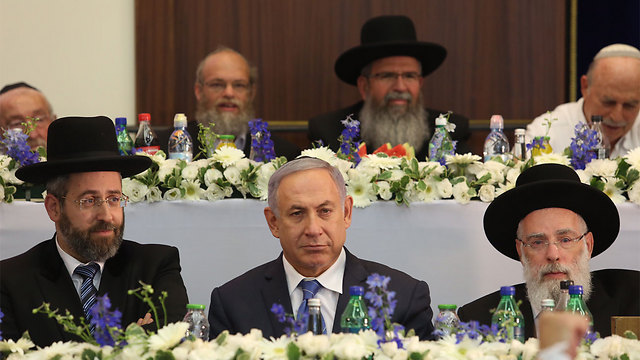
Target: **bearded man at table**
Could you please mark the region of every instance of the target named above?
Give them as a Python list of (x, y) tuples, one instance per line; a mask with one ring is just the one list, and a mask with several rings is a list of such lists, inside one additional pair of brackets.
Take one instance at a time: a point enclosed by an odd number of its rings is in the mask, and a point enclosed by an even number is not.
[[(369, 20), (361, 28), (361, 44), (346, 51), (337, 58), (335, 65), (335, 72), (339, 79), (346, 83), (357, 87), (362, 101), (344, 108), (317, 116), (309, 120), (308, 138), (312, 143), (319, 140), (336, 152), (340, 146), (339, 138), (345, 126), (340, 122), (350, 115), (360, 121), (360, 139), (366, 143), (369, 153), (388, 142), (394, 145), (408, 143), (415, 149), (416, 157), (422, 161), (428, 156), (428, 143), (435, 129), (435, 119), (444, 111), (427, 108), (423, 101), (423, 95), (421, 91), (425, 77), (437, 69), (443, 62), (446, 56), (446, 49), (441, 45), (429, 42), (418, 41), (415, 28), (411, 19), (405, 16), (378, 16)], [(457, 143), (456, 151), (461, 154), (471, 151), (465, 142), (470, 136), (467, 117), (456, 114), (450, 114), (449, 121), (457, 126), (451, 136)]]
[(432, 330), (429, 286), (423, 281), (419, 281), (404, 273), (381, 264), (357, 258), (344, 247), (347, 229), (351, 224), (353, 204), (353, 199), (347, 195), (344, 181), (339, 170), (322, 160), (313, 158), (301, 158), (282, 165), (270, 178), (268, 188), (268, 207), (263, 211), (272, 235), (280, 240), (282, 252), (277, 259), (257, 267), (213, 290), (209, 314), (211, 329), (210, 335), (212, 339), (225, 330), (234, 333), (247, 333), (254, 328), (261, 329), (264, 337), (278, 337), (284, 334), (284, 326), (270, 310), (274, 304), (282, 305), (286, 313), (299, 316), (304, 313), (304, 305), (309, 296), (302, 294), (314, 292), (314, 297), (320, 299), (325, 332), (341, 332), (340, 318), (349, 300), (349, 286), (358, 285), (367, 288), (366, 281), (369, 275), (375, 273), (390, 277), (389, 290), (396, 292), (397, 304), (391, 320), (413, 330), (422, 339), (430, 338)]
[(27, 330), (36, 346), (46, 346), (57, 341), (80, 340), (67, 332), (56, 321), (43, 314), (33, 314), (32, 310), (47, 302), (62, 315), (67, 309), (77, 321), (83, 316), (89, 324), (98, 296), (108, 295), (112, 309), (121, 311), (121, 323), (124, 328), (132, 322), (153, 327), (148, 305), (133, 295), (128, 295), (128, 290), (139, 288), (141, 281), (152, 286), (157, 294), (166, 291), (168, 296), (165, 302), (168, 322), (180, 321), (186, 311), (187, 293), (181, 276), (178, 251), (175, 247), (151, 244), (142, 244), (122, 239), (124, 228), (124, 209), (128, 198), (122, 193), (121, 179), (145, 171), (151, 164), (150, 158), (142, 156), (119, 156), (113, 121), (106, 117), (67, 117), (56, 120), (49, 126), (47, 147), (48, 161), (25, 166), (16, 171), (16, 176), (23, 181), (36, 184), (46, 184), (45, 210), (55, 225), (56, 232), (50, 240), (44, 241), (22, 254), (0, 262), (0, 307), (4, 315), (0, 327), (3, 338), (17, 340)]
[[(522, 263), (526, 283), (516, 285), (515, 299), (523, 302), (520, 308), (525, 320), (525, 338), (536, 336), (535, 318), (540, 314), (542, 299), (553, 299), (557, 303), (560, 297), (560, 280), (570, 280), (583, 287), (586, 303), (593, 316), (594, 330), (604, 337), (611, 335), (611, 316), (640, 316), (640, 271), (609, 269), (590, 272), (589, 265), (590, 258), (599, 255), (612, 245), (619, 232), (620, 222), (617, 208), (608, 196), (594, 187), (581, 183), (577, 173), (567, 166), (556, 164), (541, 164), (525, 170), (519, 177), (515, 187), (496, 198), (488, 207), (484, 216), (484, 231), (491, 244), (501, 253)], [(501, 299), (499, 290), (459, 308), (458, 314), (463, 321), (477, 320), (484, 324), (491, 325), (491, 310), (496, 307)]]

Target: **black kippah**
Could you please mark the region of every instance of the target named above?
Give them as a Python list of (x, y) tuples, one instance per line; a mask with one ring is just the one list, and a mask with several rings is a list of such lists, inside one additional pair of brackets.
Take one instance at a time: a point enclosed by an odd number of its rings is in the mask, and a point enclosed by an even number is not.
[(19, 83), (15, 83), (4, 86), (0, 91), (0, 95), (14, 89), (23, 87), (32, 89), (38, 91), (40, 91), (38, 89), (30, 85), (25, 82), (17, 82)]

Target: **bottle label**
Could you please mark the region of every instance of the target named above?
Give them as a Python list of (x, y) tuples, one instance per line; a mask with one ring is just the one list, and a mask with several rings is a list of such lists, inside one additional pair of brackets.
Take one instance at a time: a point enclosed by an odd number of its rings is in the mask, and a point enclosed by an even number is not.
[(160, 147), (158, 146), (147, 146), (143, 147), (140, 147), (136, 148), (136, 153), (146, 153), (150, 155), (155, 155), (160, 149)]
[(172, 159), (183, 160), (187, 162), (191, 162), (192, 160), (192, 154), (189, 152), (170, 152), (169, 155), (169, 159)]

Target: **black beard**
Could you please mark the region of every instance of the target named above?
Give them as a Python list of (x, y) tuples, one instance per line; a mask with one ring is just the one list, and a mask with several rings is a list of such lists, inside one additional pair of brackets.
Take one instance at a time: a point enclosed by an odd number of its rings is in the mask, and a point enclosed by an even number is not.
[[(116, 254), (123, 240), (124, 224), (124, 213), (123, 216), (122, 224), (119, 228), (114, 225), (101, 221), (84, 231), (74, 228), (66, 214), (62, 211), (61, 217), (58, 223), (60, 232), (65, 238), (69, 246), (76, 255), (80, 257), (78, 260), (84, 263), (93, 262), (103, 262), (112, 257)], [(99, 230), (105, 230), (107, 229), (114, 230), (114, 234), (106, 241), (95, 241), (91, 239), (91, 232)]]
[(359, 115), (361, 124), (361, 138), (367, 143), (367, 148), (373, 150), (388, 142), (393, 146), (407, 142), (414, 147), (417, 154), (429, 140), (430, 129), (426, 120), (427, 118), (426, 110), (424, 108), (422, 94), (420, 93), (415, 104), (409, 105), (405, 111), (400, 111), (397, 107), (387, 105), (387, 99), (391, 94), (387, 96), (382, 104), (376, 104), (370, 96), (368, 96)]

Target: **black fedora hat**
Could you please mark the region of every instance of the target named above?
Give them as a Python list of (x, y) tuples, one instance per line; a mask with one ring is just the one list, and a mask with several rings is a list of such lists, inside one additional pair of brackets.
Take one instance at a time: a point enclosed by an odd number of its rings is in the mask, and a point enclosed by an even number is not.
[(422, 75), (426, 76), (437, 68), (444, 60), (446, 56), (446, 49), (440, 45), (433, 43), (417, 41), (416, 32), (412, 20), (405, 16), (378, 16), (369, 20), (364, 24), (361, 30), (361, 45), (351, 48), (339, 56), (335, 64), (335, 72), (340, 79), (349, 84), (355, 85), (363, 67), (378, 59), (391, 56), (410, 56), (416, 58), (422, 65)]
[(518, 178), (515, 187), (499, 196), (489, 205), (484, 215), (484, 231), (491, 244), (501, 253), (515, 260), (519, 260), (515, 244), (517, 228), (520, 221), (533, 211), (546, 208), (562, 208), (570, 210), (581, 216), (594, 237), (593, 257), (605, 251), (615, 240), (619, 232), (620, 222), (618, 210), (609, 197), (601, 191), (581, 182), (575, 171), (569, 167), (558, 164), (541, 164), (525, 170)]
[(106, 171), (113, 171), (120, 172), (124, 178), (145, 171), (152, 163), (151, 158), (144, 156), (120, 156), (118, 149), (114, 124), (108, 117), (99, 116), (97, 117), (67, 117), (58, 119), (52, 122), (48, 129), (47, 156), (47, 161), (25, 166), (16, 170), (16, 177), (26, 182), (37, 184), (45, 183), (51, 178), (66, 174), (81, 172)]

